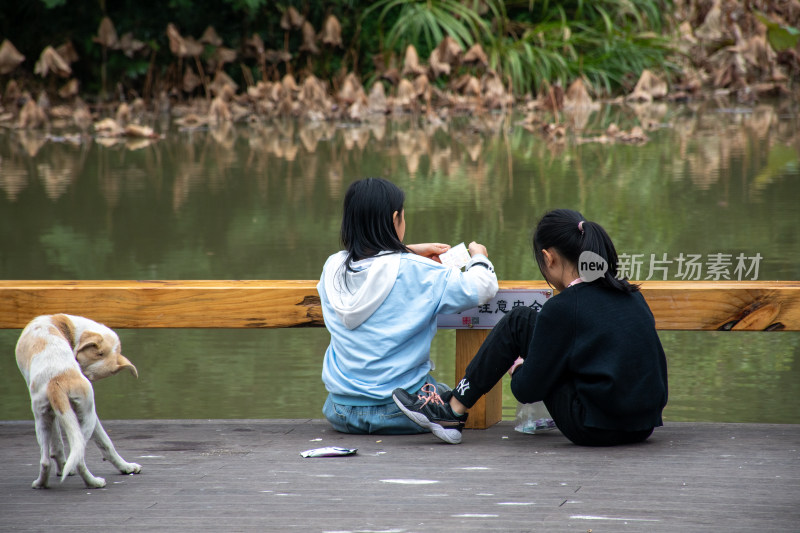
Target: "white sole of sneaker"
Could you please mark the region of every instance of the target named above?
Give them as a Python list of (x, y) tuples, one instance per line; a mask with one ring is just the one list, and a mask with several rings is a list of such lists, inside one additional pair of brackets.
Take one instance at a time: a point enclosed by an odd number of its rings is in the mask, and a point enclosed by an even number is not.
[(439, 424), (431, 421), (426, 417), (420, 413), (408, 410), (393, 394), (393, 400), (401, 411), (413, 421), (422, 427), (428, 429), (437, 437), (447, 443), (452, 444), (459, 444), (461, 441), (462, 433), (456, 429), (449, 428), (445, 428)]

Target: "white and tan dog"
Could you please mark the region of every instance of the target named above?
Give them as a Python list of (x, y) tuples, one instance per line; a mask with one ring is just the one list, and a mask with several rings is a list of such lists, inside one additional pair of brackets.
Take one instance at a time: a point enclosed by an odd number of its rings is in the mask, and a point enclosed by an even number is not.
[[(62, 481), (76, 469), (88, 487), (103, 488), (107, 482), (102, 478), (94, 477), (86, 466), (84, 457), (86, 444), (90, 438), (94, 440), (105, 458), (124, 474), (141, 472), (140, 464), (126, 462), (116, 451), (96, 414), (92, 382), (128, 369), (138, 378), (136, 367), (121, 354), (119, 337), (110, 328), (84, 317), (57, 314), (37, 317), (26, 326), (16, 346), (16, 361), (29, 387), (37, 439), (41, 450), (39, 477), (32, 484), (33, 488), (46, 488), (51, 466), (51, 458), (55, 460)], [(71, 450), (66, 459), (61, 433), (62, 428), (66, 435)]]

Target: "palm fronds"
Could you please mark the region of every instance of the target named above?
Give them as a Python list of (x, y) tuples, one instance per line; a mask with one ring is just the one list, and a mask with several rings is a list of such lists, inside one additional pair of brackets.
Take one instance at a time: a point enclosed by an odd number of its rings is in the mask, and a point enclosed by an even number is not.
[(432, 50), (446, 35), (450, 36), (463, 47), (469, 47), (475, 40), (475, 36), (489, 31), (488, 21), (482, 18), (477, 12), (458, 0), (380, 0), (365, 10), (363, 17), (370, 16), (374, 11), (379, 11), (379, 21), (385, 21), (390, 14), (395, 21), (386, 35), (387, 47), (400, 49), (410, 42), (426, 50)]
[(671, 69), (672, 65), (666, 62), (671, 51), (667, 40), (656, 34), (665, 26), (667, 0), (568, 0), (557, 2), (531, 0), (485, 1), (485, 14), (479, 15), (476, 2), (461, 2), (457, 0), (380, 0), (365, 11), (365, 17), (378, 12), (381, 21), (387, 23), (386, 46), (400, 51), (409, 43), (416, 45), (422, 54), (433, 49), (447, 34), (465, 48), (477, 42), (486, 50), (490, 66), (520, 94), (540, 88), (544, 82), (560, 82), (564, 85), (581, 75), (597, 92), (608, 93), (625, 86), (646, 68)]

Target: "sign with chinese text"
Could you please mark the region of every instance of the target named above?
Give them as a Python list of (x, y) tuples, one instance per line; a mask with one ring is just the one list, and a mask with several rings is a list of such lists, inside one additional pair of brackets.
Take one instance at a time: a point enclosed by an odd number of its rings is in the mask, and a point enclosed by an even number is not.
[(438, 314), (438, 327), (444, 329), (490, 329), (495, 326), (504, 315), (516, 307), (523, 306), (530, 307), (538, 312), (552, 294), (552, 290), (524, 289), (506, 289), (498, 291), (494, 298), (482, 306), (475, 307), (456, 314)]

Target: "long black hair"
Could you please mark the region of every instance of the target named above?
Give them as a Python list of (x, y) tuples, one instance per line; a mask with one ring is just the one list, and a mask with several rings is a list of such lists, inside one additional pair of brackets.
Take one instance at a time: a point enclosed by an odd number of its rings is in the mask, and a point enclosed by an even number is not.
[(621, 279), (617, 278), (618, 268), (618, 256), (611, 238), (600, 224), (586, 220), (581, 213), (567, 209), (556, 209), (545, 214), (534, 231), (532, 241), (534, 256), (541, 272), (545, 275), (544, 249), (554, 248), (568, 261), (577, 267), (581, 253), (589, 251), (601, 256), (608, 264), (608, 269), (604, 276), (595, 282), (623, 292), (634, 292), (639, 290), (639, 286), (629, 283), (626, 278)]
[(352, 262), (374, 256), (383, 251), (410, 252), (397, 235), (393, 217), (394, 211), (402, 215), (405, 196), (402, 190), (390, 181), (380, 178), (366, 178), (352, 183), (346, 191), (341, 228), (341, 241), (348, 255), (344, 265), (346, 270), (352, 270)]

